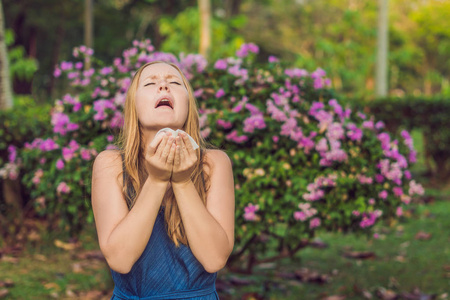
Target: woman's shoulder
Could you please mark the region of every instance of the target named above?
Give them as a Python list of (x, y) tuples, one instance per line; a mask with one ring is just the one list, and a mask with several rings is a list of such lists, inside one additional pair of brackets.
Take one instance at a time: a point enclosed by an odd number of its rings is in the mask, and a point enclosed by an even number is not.
[(119, 150), (113, 149), (108, 149), (100, 152), (96, 157), (93, 164), (93, 172), (105, 175), (106, 172), (109, 175), (115, 175), (119, 174), (122, 170), (122, 160), (121, 155)]
[(119, 150), (115, 149), (108, 149), (102, 151), (96, 156), (95, 161), (96, 161), (108, 164), (116, 162), (120, 157), (120, 161), (122, 161), (121, 157), (121, 153)]
[(231, 166), (232, 164), (230, 159), (226, 152), (220, 149), (206, 149), (205, 154), (205, 156), (206, 164), (212, 167), (213, 168), (216, 166), (226, 167), (227, 165)]

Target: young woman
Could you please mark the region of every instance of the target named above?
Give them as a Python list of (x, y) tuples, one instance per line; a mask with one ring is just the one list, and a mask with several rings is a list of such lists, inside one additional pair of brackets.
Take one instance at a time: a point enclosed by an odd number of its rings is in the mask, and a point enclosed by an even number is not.
[[(95, 158), (92, 174), (92, 205), (100, 248), (110, 268), (115, 287), (111, 299), (219, 299), (215, 286), (217, 272), (224, 267), (234, 247), (234, 211), (235, 207), (234, 184), (231, 161), (222, 150), (206, 148), (206, 143), (200, 135), (198, 109), (190, 84), (177, 65), (160, 61), (144, 64), (136, 73), (127, 92), (124, 113), (124, 125), (119, 137), (119, 150), (104, 150)], [(157, 134), (159, 130), (166, 127), (181, 131), (175, 139), (169, 132)], [(195, 151), (189, 137), (190, 135), (199, 147)]]

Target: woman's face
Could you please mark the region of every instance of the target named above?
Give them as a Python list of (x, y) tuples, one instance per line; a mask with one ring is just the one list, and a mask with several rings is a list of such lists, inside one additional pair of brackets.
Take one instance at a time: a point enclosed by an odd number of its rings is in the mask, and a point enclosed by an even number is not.
[(182, 128), (186, 120), (188, 112), (188, 91), (183, 82), (181, 75), (177, 69), (165, 63), (155, 63), (144, 68), (140, 76), (136, 92), (136, 108), (139, 120), (144, 128), (158, 130), (163, 127), (169, 127), (173, 129), (178, 129)]

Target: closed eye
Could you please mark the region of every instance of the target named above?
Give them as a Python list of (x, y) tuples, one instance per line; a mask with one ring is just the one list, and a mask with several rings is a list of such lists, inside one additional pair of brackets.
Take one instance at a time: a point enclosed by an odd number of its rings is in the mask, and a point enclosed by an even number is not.
[(153, 84), (156, 84), (154, 83), (148, 83), (143, 86), (145, 86)]
[(180, 83), (176, 82), (172, 82), (170, 83), (174, 83), (180, 85), (182, 85)]

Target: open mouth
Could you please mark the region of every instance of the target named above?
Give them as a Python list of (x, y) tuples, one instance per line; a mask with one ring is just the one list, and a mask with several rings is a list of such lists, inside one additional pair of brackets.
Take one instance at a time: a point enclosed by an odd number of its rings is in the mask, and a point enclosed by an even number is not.
[(173, 109), (173, 105), (171, 100), (168, 98), (163, 98), (157, 103), (156, 108), (163, 107), (168, 107), (172, 109)]

